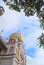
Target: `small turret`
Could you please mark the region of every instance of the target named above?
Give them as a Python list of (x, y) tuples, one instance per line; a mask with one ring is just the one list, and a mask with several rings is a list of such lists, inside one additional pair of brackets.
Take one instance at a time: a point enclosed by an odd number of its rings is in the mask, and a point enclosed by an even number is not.
[[(24, 61), (26, 60), (24, 52), (24, 47), (22, 43), (24, 42), (24, 38), (21, 34), (17, 33), (13, 33), (9, 38), (10, 41), (14, 40), (15, 45), (14, 46), (14, 51), (16, 55), (16, 58), (20, 61), (16, 61), (16, 65), (20, 64), (21, 65), (25, 65), (26, 62)], [(14, 64), (14, 61), (13, 62)]]

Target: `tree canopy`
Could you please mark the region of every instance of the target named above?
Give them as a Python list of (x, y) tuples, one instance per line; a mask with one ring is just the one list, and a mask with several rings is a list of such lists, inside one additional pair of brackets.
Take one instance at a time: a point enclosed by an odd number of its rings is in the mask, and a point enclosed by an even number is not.
[(40, 20), (40, 25), (43, 30), (44, 28), (44, 19)]
[(18, 12), (22, 11), (21, 10), (22, 8), (26, 16), (34, 15), (36, 11), (38, 17), (42, 17), (43, 20), (44, 18), (44, 6), (43, 8), (44, 4), (44, 0), (3, 0), (6, 4), (7, 5), (8, 5), (10, 9), (16, 10)]
[(44, 50), (44, 33), (42, 33), (41, 36), (39, 36), (38, 40), (39, 38), (39, 44), (40, 42), (39, 47), (43, 47)]

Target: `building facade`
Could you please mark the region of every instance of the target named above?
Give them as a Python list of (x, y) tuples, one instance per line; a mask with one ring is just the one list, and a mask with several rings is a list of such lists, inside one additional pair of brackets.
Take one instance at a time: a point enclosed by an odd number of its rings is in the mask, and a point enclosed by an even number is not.
[(24, 51), (24, 46), (23, 45), (24, 39), (22, 35), (18, 33), (14, 33), (10, 35), (8, 42), (4, 41), (5, 40), (1, 37), (3, 36), (0, 36), (0, 65), (26, 65), (26, 59)]

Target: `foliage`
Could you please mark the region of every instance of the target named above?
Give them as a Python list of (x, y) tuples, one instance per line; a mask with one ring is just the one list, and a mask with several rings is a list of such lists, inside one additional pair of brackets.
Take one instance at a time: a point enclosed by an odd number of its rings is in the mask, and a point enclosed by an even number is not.
[(0, 8), (0, 16), (2, 16), (3, 15), (5, 11), (3, 7), (1, 5)]
[(42, 35), (38, 38), (40, 45), (39, 47), (43, 47), (44, 49), (44, 33), (42, 33)]
[[(5, 5), (9, 5), (9, 8), (12, 9), (13, 9), (19, 12), (20, 12), (22, 8), (25, 13), (25, 15), (30, 16), (30, 15), (34, 15), (36, 11), (38, 17), (39, 16), (40, 18), (41, 14), (41, 9), (44, 3), (44, 0), (2, 0), (7, 4)], [(43, 11), (43, 10), (42, 9), (42, 11)], [(43, 16), (42, 15), (42, 17), (43, 17)]]
[(40, 25), (43, 30), (44, 28), (44, 19), (41, 19), (40, 21)]

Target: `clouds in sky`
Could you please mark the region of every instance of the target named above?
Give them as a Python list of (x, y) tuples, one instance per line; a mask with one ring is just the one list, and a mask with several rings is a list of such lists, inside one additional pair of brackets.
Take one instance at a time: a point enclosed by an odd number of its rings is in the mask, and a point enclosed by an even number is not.
[(40, 58), (39, 56), (39, 58), (37, 57), (33, 58), (29, 56), (26, 56), (27, 64), (28, 65), (44, 65), (44, 58)]
[[(7, 13), (5, 10), (5, 14), (1, 17), (0, 16), (2, 28), (4, 28), (5, 31), (8, 31), (14, 29), (12, 28), (17, 28), (20, 24), (19, 17), (16, 12), (14, 15), (14, 11), (8, 10), (7, 9)], [(18, 17), (17, 18), (17, 16), (18, 16)]]
[(30, 57), (31, 56), (26, 55), (27, 65), (44, 65), (44, 50), (42, 48), (38, 48), (38, 50), (37, 50), (34, 58)]
[[(2, 36), (5, 38), (5, 37), (8, 37), (9, 35), (12, 34), (13, 32), (18, 32), (21, 33), (24, 37), (25, 38), (24, 45), (25, 46), (25, 52), (26, 54), (30, 55), (30, 56), (27, 56), (27, 65), (44, 65), (44, 61), (43, 60), (44, 60), (44, 50), (42, 48), (40, 49), (37, 45), (38, 43), (37, 39), (41, 35), (42, 32), (44, 32), (44, 31), (42, 31), (40, 27), (39, 19), (36, 17), (36, 15), (28, 17), (24, 15), (24, 12), (21, 11), (21, 13), (19, 13), (13, 10), (9, 10), (8, 7), (4, 4), (2, 0), (0, 0), (0, 5), (2, 5), (4, 8), (5, 9), (5, 13), (2, 16), (0, 16), (0, 32), (2, 29), (5, 30), (3, 31)], [(30, 57), (30, 56), (32, 56)]]

